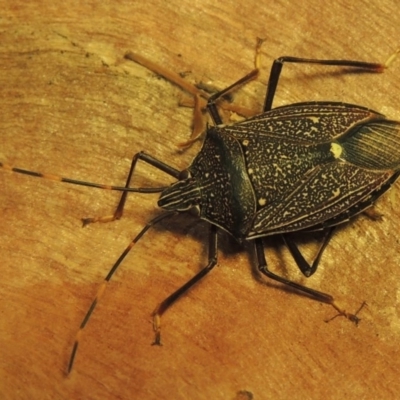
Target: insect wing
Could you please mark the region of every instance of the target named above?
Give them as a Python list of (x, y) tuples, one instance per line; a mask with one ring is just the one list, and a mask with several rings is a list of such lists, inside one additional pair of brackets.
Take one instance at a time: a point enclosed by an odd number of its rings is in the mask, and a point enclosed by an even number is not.
[(311, 144), (327, 142), (341, 136), (345, 132), (355, 125), (375, 119), (386, 118), (381, 114), (363, 107), (345, 103), (331, 102), (307, 102), (305, 103), (297, 103), (286, 106), (279, 107), (267, 112), (233, 125), (226, 127), (228, 132), (232, 134), (235, 138), (244, 140), (250, 136), (270, 138), (268, 140), (279, 139), (284, 139), (293, 140), (298, 143)]
[(277, 233), (291, 232), (311, 227), (321, 222), (343, 213), (347, 209), (360, 202), (384, 184), (392, 176), (391, 172), (384, 173), (365, 170), (339, 161), (338, 162), (315, 168), (303, 181), (297, 185), (295, 190), (287, 197), (285, 201), (278, 204), (273, 203), (260, 210), (256, 215), (253, 226), (248, 236), (250, 239)]
[(387, 170), (399, 171), (400, 167), (400, 123), (395, 121), (385, 120), (379, 120), (377, 121), (372, 121), (366, 124), (362, 124), (356, 129), (354, 129), (351, 135), (345, 135), (337, 141), (342, 148), (341, 157), (348, 162), (363, 168), (382, 171)]
[(400, 162), (400, 123), (387, 121), (383, 115), (362, 107), (341, 103), (300, 103), (275, 109), (238, 124), (226, 128), (227, 132), (242, 142), (246, 159), (247, 171), (252, 180), (258, 204), (258, 210), (247, 236), (248, 239), (279, 233), (296, 231), (324, 224), (333, 225), (350, 218), (375, 201), (393, 182), (392, 177), (399, 168)]

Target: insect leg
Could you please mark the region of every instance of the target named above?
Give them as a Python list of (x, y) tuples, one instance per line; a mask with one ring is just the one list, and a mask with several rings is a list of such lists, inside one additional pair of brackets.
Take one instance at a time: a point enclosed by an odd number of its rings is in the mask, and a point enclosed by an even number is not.
[(307, 277), (309, 277), (315, 273), (317, 269), (322, 255), (325, 249), (329, 243), (334, 231), (335, 226), (325, 230), (322, 243), (320, 247), (314, 260), (311, 265), (307, 262), (295, 243), (290, 239), (289, 235), (281, 235), (290, 252), (297, 265), (302, 273)]
[(217, 100), (229, 92), (250, 81), (257, 78), (259, 71), (258, 69), (254, 69), (248, 74), (223, 90), (212, 95), (208, 100), (207, 104), (207, 108), (212, 119), (215, 124), (219, 125), (223, 123), (222, 119), (219, 114), (216, 104)]
[(207, 103), (207, 108), (210, 115), (216, 125), (220, 125), (223, 121), (219, 114), (218, 110), (216, 106), (216, 102), (222, 97), (227, 94), (237, 89), (241, 86), (257, 78), (259, 74), (260, 60), (261, 50), (261, 46), (264, 40), (259, 38), (257, 40), (255, 52), (255, 68), (243, 77), (237, 81), (226, 88), (210, 96)]
[[(126, 181), (125, 188), (129, 188), (130, 183), (136, 166), (138, 161), (141, 160), (170, 175), (177, 179), (179, 178), (180, 171), (147, 154), (143, 152), (139, 152), (133, 157), (129, 173)], [(120, 219), (122, 217), (123, 211), (127, 197), (129, 191), (123, 191), (119, 202), (117, 207), (115, 211), (112, 215), (97, 217), (86, 218), (82, 219), (83, 226), (96, 222), (109, 222)]]
[[(189, 83), (178, 74), (170, 71), (162, 66), (157, 64), (134, 52), (129, 52), (125, 54), (125, 59), (127, 59), (136, 62), (151, 71), (162, 77), (180, 88), (184, 91), (196, 97), (199, 102), (198, 108), (202, 108), (206, 107), (207, 100), (209, 99), (210, 95), (209, 93)], [(254, 115), (254, 111), (234, 104), (224, 102), (221, 106), (225, 110), (234, 112), (245, 117), (249, 117)], [(191, 107), (195, 106), (193, 100), (188, 103), (186, 101), (181, 105)]]
[(258, 262), (258, 270), (262, 273), (269, 278), (279, 282), (308, 295), (313, 299), (325, 303), (332, 305), (338, 312), (341, 315), (347, 318), (353, 322), (357, 324), (359, 322), (359, 318), (355, 314), (351, 314), (347, 312), (336, 304), (334, 297), (329, 294), (312, 289), (289, 280), (279, 276), (269, 271), (266, 260), (264, 252), (264, 248), (263, 244), (262, 239), (255, 239), (254, 242), (256, 255)]
[[(187, 82), (178, 74), (170, 71), (162, 66), (157, 64), (134, 52), (126, 52), (124, 58), (135, 62), (164, 78), (182, 89), (194, 97), (194, 102), (190, 102), (190, 106), (194, 107), (193, 124), (193, 128), (191, 138), (186, 142), (179, 144), (179, 147), (185, 147), (190, 145), (199, 138), (204, 129), (204, 125), (202, 111), (205, 107), (212, 108), (211, 114), (214, 122), (222, 120), (215, 106), (208, 106), (210, 97), (214, 98), (210, 101), (214, 103), (226, 94), (236, 89), (240, 86), (258, 77), (259, 71), (261, 54), (260, 49), (264, 40), (258, 38), (256, 43), (255, 56), (255, 68), (247, 75), (226, 89), (211, 96), (208, 92)], [(245, 117), (250, 117), (254, 115), (254, 111), (235, 104), (223, 102), (220, 106), (222, 109), (233, 112)]]
[[(203, 94), (203, 98), (208, 99), (206, 107), (215, 124), (222, 124), (222, 119), (216, 106), (216, 102), (241, 86), (258, 77), (260, 68), (261, 51), (261, 47), (264, 40), (257, 37), (255, 52), (255, 59), (254, 63), (255, 67), (251, 72), (236, 82), (225, 89), (205, 98)], [(204, 99), (200, 98), (200, 94), (194, 94), (194, 102), (193, 127), (191, 138), (187, 141), (178, 145), (181, 147), (185, 147), (191, 144), (199, 138), (204, 131), (204, 119), (202, 115), (202, 111), (204, 106)], [(247, 117), (253, 116), (255, 113), (239, 106), (234, 105), (234, 108), (229, 107), (229, 104), (223, 103), (221, 107), (223, 109), (234, 111), (238, 114)]]
[(132, 52), (127, 52), (124, 57), (124, 58), (135, 62), (141, 65), (147, 69), (155, 73), (160, 76), (179, 87), (183, 90), (193, 95), (197, 95), (202, 97), (206, 99), (209, 97), (208, 93), (200, 89), (184, 80), (180, 75), (169, 70), (162, 66), (155, 63), (136, 53)]
[(217, 263), (217, 253), (218, 249), (217, 236), (218, 228), (214, 225), (210, 225), (208, 256), (208, 265), (199, 272), (181, 287), (160, 303), (152, 313), (153, 319), (153, 327), (155, 334), (155, 339), (152, 345), (161, 345), (161, 317), (165, 312), (168, 309), (187, 291), (213, 269)]
[(384, 64), (349, 60), (331, 60), (311, 59), (286, 56), (281, 57), (275, 60), (271, 68), (263, 111), (265, 112), (271, 110), (273, 101), (280, 76), (284, 63), (313, 64), (332, 66), (338, 66), (356, 68), (368, 72), (383, 72), (384, 69), (388, 67), (400, 50), (389, 57), (389, 58)]

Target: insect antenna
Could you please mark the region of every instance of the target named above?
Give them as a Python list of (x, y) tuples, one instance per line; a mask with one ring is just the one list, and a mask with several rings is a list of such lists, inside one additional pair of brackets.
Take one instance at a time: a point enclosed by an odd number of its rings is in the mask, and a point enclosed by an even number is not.
[(27, 170), (16, 167), (11, 166), (7, 164), (0, 162), (0, 169), (7, 171), (39, 178), (76, 185), (96, 188), (105, 190), (109, 190), (125, 192), (148, 193), (158, 193), (163, 191), (167, 187), (130, 187), (116, 186), (96, 183), (72, 179), (52, 174), (43, 173), (35, 171)]
[(151, 227), (158, 223), (164, 219), (171, 216), (176, 214), (175, 210), (169, 212), (165, 212), (161, 214), (154, 218), (145, 225), (142, 229), (134, 238), (125, 249), (109, 271), (101, 285), (100, 285), (88, 310), (83, 320), (76, 335), (73, 347), (68, 365), (67, 374), (71, 372), (76, 356), (78, 348), (82, 335), (83, 331), (90, 319), (95, 309), (105, 290), (107, 285), (115, 273), (122, 262), (128, 254), (133, 247)]

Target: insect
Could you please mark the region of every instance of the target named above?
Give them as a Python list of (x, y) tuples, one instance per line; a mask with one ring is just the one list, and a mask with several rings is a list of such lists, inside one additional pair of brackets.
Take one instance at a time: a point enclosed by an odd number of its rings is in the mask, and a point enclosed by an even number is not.
[[(159, 304), (153, 312), (154, 344), (161, 344), (161, 317), (170, 306), (217, 265), (218, 245), (218, 231), (225, 231), (239, 241), (252, 243), (257, 260), (258, 270), (267, 277), (309, 295), (314, 299), (331, 305), (342, 315), (357, 323), (358, 318), (337, 305), (333, 296), (299, 284), (277, 275), (268, 269), (263, 244), (263, 237), (281, 234), (301, 272), (308, 277), (316, 272), (321, 256), (332, 235), (334, 227), (347, 221), (373, 204), (394, 182), (400, 174), (400, 123), (386, 119), (382, 114), (357, 105), (334, 102), (307, 102), (272, 108), (272, 103), (284, 63), (316, 64), (347, 67), (374, 72), (382, 72), (394, 58), (394, 55), (384, 64), (346, 60), (328, 60), (282, 57), (274, 61), (270, 74), (262, 113), (233, 125), (223, 125), (217, 106), (221, 97), (257, 76), (258, 68), (225, 89), (210, 96), (193, 89), (193, 94), (207, 98), (206, 106), (215, 124), (206, 129), (203, 146), (190, 165), (182, 172), (144, 152), (137, 153), (133, 158), (125, 186), (112, 186), (81, 181), (27, 170), (0, 163), (0, 167), (13, 172), (80, 185), (123, 192), (114, 215), (84, 219), (82, 223), (106, 222), (121, 218), (128, 192), (150, 193), (161, 192), (157, 205), (165, 211), (150, 221), (129, 244), (106, 276), (80, 326), (68, 365), (68, 373), (72, 369), (82, 333), (108, 283), (135, 243), (139, 241), (148, 229), (162, 220), (182, 212), (191, 211), (210, 224), (208, 263), (203, 269)], [(138, 161), (145, 162), (177, 180), (169, 187), (129, 187)], [(324, 240), (313, 262), (309, 264), (288, 234), (300, 231), (322, 231)]]

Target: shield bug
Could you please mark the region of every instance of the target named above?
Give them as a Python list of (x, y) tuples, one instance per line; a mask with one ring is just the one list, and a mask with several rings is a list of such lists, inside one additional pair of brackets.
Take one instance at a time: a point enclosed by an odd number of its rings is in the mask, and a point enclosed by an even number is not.
[[(336, 304), (333, 296), (299, 284), (277, 275), (268, 269), (263, 244), (263, 237), (281, 234), (301, 272), (308, 277), (316, 271), (322, 254), (336, 226), (347, 221), (373, 204), (393, 183), (400, 173), (400, 123), (387, 119), (384, 115), (361, 106), (335, 102), (310, 102), (293, 104), (272, 109), (272, 104), (283, 65), (287, 63), (317, 64), (355, 68), (363, 71), (380, 72), (392, 61), (393, 57), (385, 64), (346, 60), (326, 60), (282, 57), (274, 61), (270, 74), (262, 113), (232, 125), (223, 125), (216, 103), (220, 98), (258, 75), (257, 68), (229, 87), (211, 96), (201, 93), (207, 100), (207, 108), (215, 124), (206, 129), (204, 143), (192, 162), (185, 170), (180, 171), (144, 152), (135, 154), (124, 188), (79, 181), (31, 171), (0, 164), (0, 167), (19, 173), (76, 184), (124, 192), (115, 213), (111, 216), (84, 219), (82, 223), (105, 222), (121, 218), (128, 192), (161, 193), (157, 205), (165, 211), (149, 222), (130, 243), (107, 274), (81, 324), (74, 345), (68, 367), (71, 372), (81, 335), (107, 284), (133, 246), (151, 226), (177, 213), (191, 211), (210, 224), (208, 263), (202, 270), (158, 305), (153, 313), (154, 344), (161, 344), (161, 317), (168, 308), (196, 283), (212, 270), (217, 263), (219, 229), (226, 232), (240, 242), (252, 242), (257, 261), (258, 270), (267, 277), (307, 294), (316, 300), (332, 305), (340, 314), (357, 323), (356, 315), (348, 313)], [(172, 186), (153, 188), (148, 187), (132, 188), (130, 183), (138, 161), (145, 162), (176, 179)], [(325, 239), (313, 262), (309, 265), (288, 233), (304, 231), (322, 231)]]

